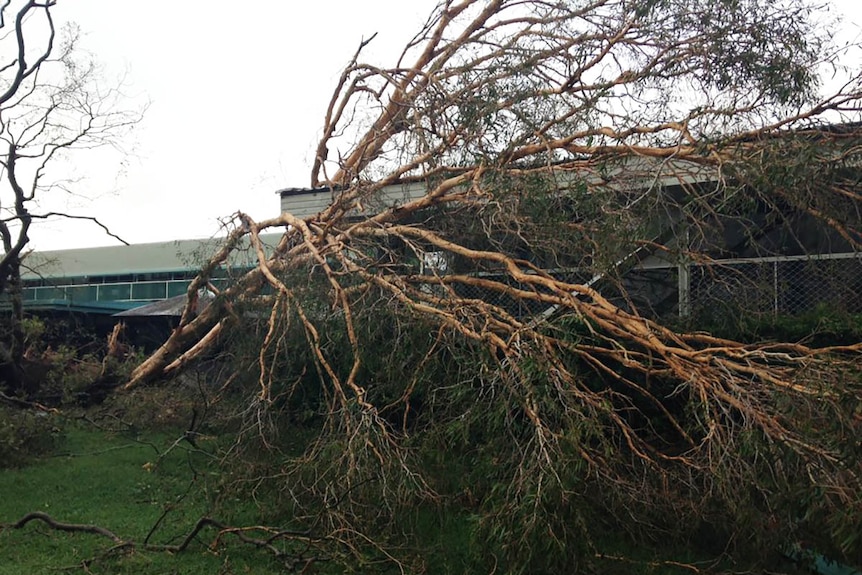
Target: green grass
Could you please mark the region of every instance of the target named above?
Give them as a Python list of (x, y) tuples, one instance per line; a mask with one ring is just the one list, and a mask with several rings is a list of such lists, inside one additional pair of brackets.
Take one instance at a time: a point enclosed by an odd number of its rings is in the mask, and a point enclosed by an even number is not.
[[(0, 470), (0, 525), (13, 523), (28, 513), (41, 510), (60, 522), (98, 525), (140, 546), (158, 522), (149, 542), (153, 544), (177, 544), (204, 515), (228, 524), (239, 526), (271, 523), (277, 516), (267, 504), (241, 497), (231, 490), (232, 497), (219, 497), (221, 474), (211, 457), (188, 449), (184, 442), (164, 455), (181, 432), (111, 433), (78, 423), (58, 423), (67, 430), (52, 452), (19, 469)], [(286, 572), (285, 565), (267, 553), (226, 536), (215, 550), (208, 547), (216, 533), (211, 529), (206, 530), (182, 553), (136, 549), (111, 552), (116, 543), (97, 534), (59, 532), (35, 520), (20, 529), (0, 528), (0, 575), (72, 573), (147, 575), (178, 574), (272, 574)], [(485, 573), (498, 563), (476, 534), (474, 511), (456, 505), (405, 509), (398, 517), (395, 531), (405, 533), (402, 550), (416, 560), (409, 565), (430, 574)], [(606, 555), (626, 557), (630, 560), (591, 559), (595, 572), (619, 574), (670, 575), (691, 572), (655, 558), (656, 550), (635, 548), (623, 541), (596, 541)], [(356, 572), (397, 573), (392, 563), (355, 563)], [(315, 572), (338, 573), (344, 570), (334, 563), (317, 563)], [(676, 555), (683, 560), (697, 562), (698, 556), (683, 549)], [(214, 451), (214, 440), (202, 441), (201, 449)], [(782, 564), (791, 573), (794, 567)]]
[[(149, 543), (176, 545), (202, 515), (210, 515), (227, 522), (244, 520), (253, 524), (257, 507), (236, 502), (233, 510), (214, 508), (212, 502), (217, 478), (207, 455), (176, 448), (159, 461), (156, 448), (163, 454), (178, 436), (167, 434), (149, 435), (144, 443), (133, 437), (70, 425), (64, 438), (53, 453), (23, 468), (0, 471), (0, 524), (13, 523), (29, 512), (43, 511), (59, 522), (93, 524), (112, 531), (123, 539), (142, 543), (166, 509), (170, 509), (151, 538)], [(145, 574), (281, 573), (284, 567), (264, 552), (226, 539), (216, 551), (206, 547), (214, 535), (212, 530), (206, 531), (185, 551), (176, 555), (165, 552), (137, 550), (107, 553), (115, 544), (109, 539), (96, 534), (59, 532), (36, 520), (21, 529), (0, 529), (0, 575), (40, 574), (71, 567), (73, 572), (87, 572), (82, 566), (85, 562), (90, 573)]]

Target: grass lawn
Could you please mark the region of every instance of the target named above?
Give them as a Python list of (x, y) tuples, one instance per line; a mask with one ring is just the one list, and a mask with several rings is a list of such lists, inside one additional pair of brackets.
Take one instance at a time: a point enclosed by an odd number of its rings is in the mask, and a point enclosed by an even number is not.
[[(44, 512), (60, 523), (97, 525), (138, 546), (119, 549), (112, 539), (92, 533), (58, 531), (37, 520), (19, 529), (0, 527), (0, 575), (66, 573), (150, 575), (177, 574), (273, 574), (291, 571), (290, 567), (266, 551), (241, 542), (231, 535), (222, 536), (216, 548), (210, 548), (217, 531), (209, 526), (181, 553), (142, 549), (144, 543), (159, 545), (178, 545), (202, 517), (210, 517), (230, 526), (271, 524), (272, 513), (266, 514), (267, 506), (244, 498), (218, 496), (220, 474), (207, 449), (216, 450), (203, 439), (200, 450), (190, 449), (186, 443), (175, 443), (181, 432), (151, 432), (138, 436), (131, 432), (108, 432), (80, 422), (63, 422), (64, 432), (52, 452), (19, 469), (0, 469), (0, 525), (10, 525), (31, 512)], [(457, 508), (419, 508), (401, 515), (398, 529), (417, 538), (403, 541), (414, 553), (416, 571), (444, 574), (489, 572), (496, 565), (474, 539), (473, 518), (468, 511)], [(665, 575), (692, 572), (670, 562), (654, 560), (654, 549), (634, 549), (618, 541), (600, 542), (606, 554), (632, 558), (624, 561), (605, 559), (596, 562), (602, 573)], [(355, 563), (356, 572), (397, 573), (392, 562)], [(305, 572), (341, 573), (343, 569), (334, 562), (321, 562)], [(680, 550), (680, 558), (697, 563), (697, 556)], [(790, 563), (781, 565), (781, 572), (797, 572)]]
[[(58, 522), (92, 524), (108, 529), (123, 539), (142, 543), (159, 519), (164, 516), (149, 542), (156, 544), (178, 544), (201, 516), (212, 516), (222, 521), (253, 525), (257, 508), (225, 510), (212, 508), (210, 491), (216, 488), (216, 478), (207, 455), (176, 447), (160, 460), (158, 456), (173, 444), (177, 435), (148, 436), (144, 442), (128, 434), (111, 433), (68, 423), (67, 429), (55, 452), (23, 468), (0, 470), (0, 524), (14, 523), (29, 512), (46, 512)], [(98, 534), (59, 532), (38, 521), (33, 521), (20, 529), (0, 529), (0, 575), (12, 575), (49, 573), (68, 568), (70, 572), (125, 574), (185, 574), (282, 573), (285, 566), (264, 552), (226, 537), (215, 551), (206, 546), (214, 536), (212, 529), (206, 531), (182, 553), (135, 550), (109, 551), (116, 543)]]

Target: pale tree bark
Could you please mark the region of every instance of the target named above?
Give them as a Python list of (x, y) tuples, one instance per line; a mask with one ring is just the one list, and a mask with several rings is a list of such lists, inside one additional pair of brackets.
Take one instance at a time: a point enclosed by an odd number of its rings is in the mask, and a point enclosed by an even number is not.
[[(861, 470), (830, 440), (786, 415), (785, 405), (832, 414), (848, 434), (854, 429), (842, 402), (860, 400), (858, 383), (840, 374), (857, 368), (861, 343), (820, 348), (795, 341), (740, 342), (693, 329), (641, 309), (625, 289), (624, 274), (648, 254), (706, 264), (722, 253), (723, 230), (733, 229), (752, 246), (789, 213), (808, 213), (857, 252), (862, 244), (858, 170), (862, 87), (858, 70), (847, 71), (846, 82), (835, 93), (821, 94), (817, 82), (823, 67), (840, 62), (857, 47), (835, 53), (803, 3), (627, 1), (543, 2), (442, 1), (392, 68), (360, 63), (361, 47), (344, 71), (328, 108), (310, 184), (330, 189), (334, 201), (316, 215), (300, 218), (287, 213), (259, 223), (240, 213), (228, 242), (191, 286), (187, 311), (168, 341), (133, 373), (127, 389), (172, 373), (213, 346), (239, 317), (230, 313), (228, 304), (257, 301), (264, 285), (272, 291), (255, 403), (265, 407), (273, 395), (268, 351), (281, 344), (277, 335), (286, 315), (301, 323), (309, 347), (329, 404), (329, 415), (347, 438), (367, 432), (377, 458), (405, 465), (397, 431), (381, 418), (362, 375), (363, 345), (354, 317), (372, 304), (392, 307), (484, 352), (497, 384), (531, 424), (532, 436), (522, 442), (512, 494), (529, 485), (558, 482), (569, 429), (589, 420), (592, 438), (573, 447), (591, 472), (637, 501), (636, 470), (650, 470), (665, 481), (710, 470), (727, 481), (715, 490), (729, 490), (752, 470), (750, 462), (731, 454), (751, 432), (804, 461), (803, 469), (838, 506), (858, 493)], [(246, 236), (258, 255), (259, 266), (222, 291), (217, 302), (198, 315), (191, 314), (195, 292)], [(339, 369), (321, 331), (322, 313), (301, 295), (309, 278), (318, 278), (345, 331), (347, 366)], [(422, 185), (426, 193), (396, 202), (386, 191), (393, 185)], [(272, 254), (262, 250), (259, 233), (277, 228), (285, 234)], [(581, 370), (607, 384), (598, 389)], [(421, 268), (428, 256), (444, 265)], [(769, 212), (760, 221), (750, 216), (754, 209)], [(414, 387), (405, 378), (405, 403)], [(512, 301), (532, 313), (514, 313)], [(562, 267), (581, 273), (561, 276)]]

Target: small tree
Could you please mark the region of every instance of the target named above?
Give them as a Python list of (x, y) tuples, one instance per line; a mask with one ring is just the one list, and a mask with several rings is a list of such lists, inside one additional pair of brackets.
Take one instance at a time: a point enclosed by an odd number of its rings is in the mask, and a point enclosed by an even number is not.
[[(613, 517), (637, 539), (649, 532), (688, 537), (694, 524), (722, 531), (725, 543), (752, 537), (770, 544), (810, 535), (838, 554), (859, 553), (858, 507), (841, 522), (831, 513), (847, 505), (861, 489), (858, 454), (846, 438), (858, 436), (860, 343), (819, 349), (795, 341), (741, 342), (687, 327), (682, 320), (644, 308), (631, 286), (629, 271), (646, 256), (707, 263), (728, 251), (727, 230), (752, 247), (774, 229), (792, 235), (791, 214), (805, 214), (831, 229), (850, 251), (862, 245), (859, 204), (860, 76), (854, 69), (838, 92), (823, 97), (818, 82), (824, 65), (839, 68), (846, 51), (833, 51), (809, 4), (795, 0), (615, 0), (549, 1), (468, 0), (441, 2), (392, 68), (362, 64), (357, 53), (342, 75), (326, 114), (310, 184), (328, 189), (334, 201), (318, 214), (302, 219), (287, 213), (261, 223), (238, 214), (236, 230), (189, 289), (190, 303), (173, 335), (133, 375), (128, 387), (178, 371), (233, 331), (240, 306), (265, 301), (269, 311), (260, 342), (254, 404), (258, 411), (304, 388), (284, 383), (314, 372), (326, 415), (320, 438), (290, 471), (300, 478), (321, 458), (326, 472), (309, 484), (327, 509), (349, 505), (356, 488), (385, 470), (423, 487), (404, 443), (421, 435), (463, 439), (460, 447), (485, 464), (474, 478), (492, 479), (477, 504), (504, 569), (559, 570), (571, 543), (595, 552), (587, 525)], [(195, 317), (195, 293), (245, 235), (258, 250), (260, 264)], [(399, 356), (381, 344), (409, 326), (432, 336)], [(311, 370), (284, 370), (284, 346), (308, 345)], [(286, 230), (276, 253), (265, 255), (257, 234), (274, 226)], [(424, 193), (396, 202), (387, 185), (422, 186)], [(393, 481), (386, 479), (377, 495), (393, 504)], [(365, 369), (381, 356), (394, 358), (389, 368)], [(420, 397), (425, 412), (411, 415), (411, 401)], [(298, 326), (305, 339), (285, 339)], [(259, 296), (267, 284), (277, 295)]]
[(70, 158), (77, 152), (113, 144), (140, 119), (140, 112), (121, 109), (122, 96), (117, 89), (106, 89), (99, 83), (98, 68), (77, 49), (78, 31), (73, 27), (66, 28), (58, 36), (53, 15), (56, 0), (38, 1), (32, 0), (21, 3), (5, 2), (0, 10), (0, 28), (4, 33), (0, 43), (0, 58), (4, 59), (0, 68), (0, 165), (2, 169), (2, 190), (0, 194), (3, 210), (0, 228), (4, 252), (0, 261), (0, 293), (12, 306), (0, 342), (0, 363), (7, 388), (13, 392), (20, 385), (23, 347), (21, 285), (21, 269), (34, 220), (54, 217), (77, 218), (90, 220), (103, 227), (94, 217), (40, 210), (38, 201), (58, 192), (73, 193), (75, 181), (52, 178), (49, 167), (60, 160)]

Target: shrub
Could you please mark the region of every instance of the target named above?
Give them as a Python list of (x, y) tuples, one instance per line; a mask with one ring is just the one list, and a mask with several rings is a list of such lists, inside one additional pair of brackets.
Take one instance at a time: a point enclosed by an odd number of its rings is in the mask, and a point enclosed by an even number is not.
[(62, 435), (62, 430), (57, 424), (57, 418), (50, 413), (29, 411), (0, 407), (0, 468), (11, 468), (24, 466), (34, 459), (51, 451), (56, 445)]

